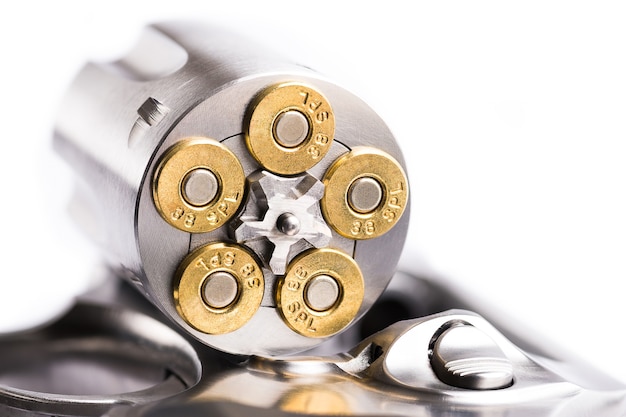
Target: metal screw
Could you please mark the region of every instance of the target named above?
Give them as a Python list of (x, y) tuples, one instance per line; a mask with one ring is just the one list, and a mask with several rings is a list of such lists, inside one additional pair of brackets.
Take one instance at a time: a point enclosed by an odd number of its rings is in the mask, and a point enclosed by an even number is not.
[(310, 128), (308, 120), (301, 112), (294, 110), (290, 110), (279, 115), (274, 125), (275, 139), (282, 146), (290, 148), (300, 145), (308, 136)]
[(231, 304), (236, 300), (238, 293), (238, 284), (236, 278), (228, 272), (219, 271), (211, 274), (206, 278), (202, 291), (203, 299), (208, 306), (217, 309), (221, 309), (225, 308)]
[(300, 230), (300, 222), (298, 218), (294, 215), (290, 213), (282, 213), (278, 218), (276, 224), (277, 228), (284, 234), (288, 236), (293, 236), (297, 234)]
[(383, 197), (383, 189), (378, 181), (370, 177), (361, 177), (356, 180), (350, 185), (348, 193), (348, 202), (353, 210), (359, 213), (369, 213), (375, 210), (379, 205)]
[(327, 275), (320, 275), (311, 279), (311, 280), (308, 284), (304, 294), (307, 305), (312, 309), (320, 312), (329, 310), (338, 300), (340, 292), (339, 286), (335, 279)]
[(214, 173), (207, 169), (203, 168), (196, 168), (187, 174), (183, 180), (182, 185), (182, 193), (185, 201), (194, 206), (203, 206), (210, 203), (215, 198), (219, 191), (219, 182)]

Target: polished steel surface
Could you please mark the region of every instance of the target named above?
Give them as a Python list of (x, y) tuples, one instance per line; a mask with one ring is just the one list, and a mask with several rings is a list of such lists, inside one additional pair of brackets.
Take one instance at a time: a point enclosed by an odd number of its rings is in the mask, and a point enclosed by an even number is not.
[(300, 231), (301, 223), (295, 215), (291, 213), (287, 212), (280, 215), (276, 221), (276, 226), (279, 230), (282, 233), (289, 236), (294, 236)]
[[(536, 347), (528, 351), (521, 349), (483, 317), (466, 310), (448, 309), (450, 305), (462, 306), (452, 289), (436, 281), (402, 273), (368, 315), (335, 340), (335, 353), (316, 353), (278, 358), (229, 356), (208, 347), (167, 326), (172, 323), (123, 281), (111, 276), (105, 286), (82, 298), (74, 309), (58, 322), (37, 331), (3, 337), (0, 373), (0, 413), (10, 416), (105, 416), (114, 417), (187, 415), (191, 416), (286, 415), (420, 416), (429, 417), (470, 416), (474, 417), (511, 416), (551, 417), (620, 416), (626, 414), (626, 387), (597, 372), (588, 374), (582, 386), (570, 372), (582, 364), (578, 361), (572, 362), (560, 349), (551, 351), (553, 361), (547, 363)], [(512, 383), (497, 389), (462, 388), (442, 381), (431, 364), (432, 346), (447, 330), (473, 328), (489, 339), (491, 356), (497, 347), (501, 359), (509, 361), (514, 377)], [(414, 304), (405, 305), (404, 317), (392, 314), (391, 302), (401, 306), (408, 299), (414, 301), (431, 300), (425, 316), (410, 318)], [(381, 326), (379, 314), (373, 314), (379, 307), (387, 311), (385, 320), (405, 319), (383, 327), (369, 336), (363, 336)], [(36, 356), (40, 359), (29, 367), (22, 364)], [(396, 286), (403, 288), (404, 299), (393, 292)], [(77, 356), (77, 348), (90, 352), (90, 356)], [(105, 374), (107, 379), (93, 379)]]
[(133, 310), (85, 301), (80, 301), (58, 321), (44, 328), (0, 338), (1, 364), (0, 376), (0, 407), (3, 415), (9, 415), (16, 410), (23, 410), (23, 415), (54, 415), (99, 416), (114, 405), (135, 405), (159, 400), (187, 390), (200, 380), (201, 365), (197, 353), (186, 339), (162, 323)]
[(441, 381), (453, 386), (461, 388), (485, 390), (492, 389), (501, 389), (512, 385), (514, 380), (513, 367), (510, 361), (494, 341), (483, 332), (475, 327), (452, 321), (447, 328), (438, 335), (432, 347), (432, 352), (430, 360), (431, 366)]
[(234, 230), (234, 236), (237, 241), (255, 249), (258, 256), (265, 260), (274, 275), (284, 275), (290, 261), (307, 246), (319, 248), (328, 246), (333, 234), (322, 216), (319, 203), (324, 194), (324, 186), (320, 181), (307, 174), (295, 177), (280, 177), (265, 171), (250, 178), (250, 198), (240, 218), (241, 224)]
[(71, 86), (58, 119), (54, 145), (87, 184), (82, 209), (91, 224), (87, 229), (107, 254), (104, 285), (78, 299), (75, 307), (57, 321), (29, 332), (0, 337), (0, 413), (9, 416), (82, 416), (377, 415), (457, 417), (528, 416), (577, 417), (626, 415), (626, 387), (551, 341), (538, 336), (433, 273), (420, 273), (409, 265), (394, 275), (409, 222), (409, 188), (402, 154), (389, 130), (375, 113), (358, 98), (308, 68), (293, 65), (223, 31), (190, 24), (165, 24), (149, 26), (135, 50), (110, 64), (87, 64)]
[[(297, 335), (281, 320), (272, 294), (288, 262), (300, 253), (318, 245), (341, 251), (357, 261), (366, 286), (357, 318), (363, 315), (381, 294), (395, 270), (407, 232), (409, 206), (387, 235), (361, 242), (324, 227), (325, 221), (312, 226), (318, 231), (311, 235), (310, 220), (322, 218), (314, 206), (306, 216), (291, 206), (265, 211), (272, 221), (262, 226), (272, 239), (256, 239), (265, 232), (255, 232), (248, 246), (262, 262), (265, 285), (262, 305), (246, 325), (228, 334), (208, 334), (193, 327), (179, 314), (172, 291), (178, 266), (192, 250), (213, 242), (234, 242), (240, 215), (253, 217), (249, 202), (255, 198), (252, 188), (246, 185), (242, 193), (217, 197), (206, 205), (197, 207), (212, 195), (211, 189), (195, 193), (185, 175), (196, 168), (211, 170), (222, 187), (231, 174), (194, 161), (172, 177), (172, 195), (164, 200), (176, 202), (166, 209), (154, 202), (153, 178), (158, 178), (160, 165), (189, 138), (212, 138), (237, 158), (248, 183), (252, 184), (262, 170), (280, 172), (273, 175), (288, 179), (295, 173), (321, 182), (332, 163), (358, 145), (379, 149), (404, 167), (402, 153), (389, 129), (377, 114), (357, 96), (304, 66), (296, 65), (228, 31), (193, 23), (161, 23), (148, 27), (134, 50), (113, 63), (88, 63), (76, 77), (62, 103), (56, 125), (54, 148), (72, 166), (83, 185), (76, 200), (84, 228), (101, 248), (109, 264), (122, 275), (128, 277), (169, 318), (205, 344), (230, 352), (243, 354), (280, 355), (310, 349), (324, 340)], [(286, 212), (296, 215), (301, 229), (294, 236), (278, 231), (276, 219)], [(288, 112), (297, 111), (306, 116), (309, 132), (301, 144), (291, 147), (281, 146), (279, 141), (291, 146), (302, 136), (291, 132), (293, 127), (306, 127)], [(257, 147), (255, 139), (268, 136), (274, 150), (269, 161), (261, 156), (267, 147)], [(386, 247), (386, 257), (374, 256), (380, 247)], [(255, 221), (263, 221), (263, 212), (257, 209)], [(292, 167), (286, 176), (280, 167)], [(258, 127), (264, 134), (249, 134)], [(198, 210), (215, 204), (215, 210)], [(213, 226), (196, 229), (200, 224)]]

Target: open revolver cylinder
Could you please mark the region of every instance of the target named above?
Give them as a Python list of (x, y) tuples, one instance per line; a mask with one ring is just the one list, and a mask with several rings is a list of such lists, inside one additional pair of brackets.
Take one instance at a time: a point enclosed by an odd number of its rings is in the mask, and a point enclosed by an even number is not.
[(161, 24), (148, 27), (134, 49), (117, 61), (104, 64), (90, 63), (79, 73), (62, 103), (55, 134), (55, 149), (76, 169), (80, 183), (75, 201), (81, 225), (103, 249), (112, 268), (133, 282), (162, 312), (204, 343), (230, 353), (276, 355), (305, 350), (340, 332), (365, 313), (383, 291), (394, 272), (405, 238), (409, 216), (408, 182), (400, 149), (385, 123), (358, 97), (309, 69), (284, 60), (230, 33), (191, 24)]

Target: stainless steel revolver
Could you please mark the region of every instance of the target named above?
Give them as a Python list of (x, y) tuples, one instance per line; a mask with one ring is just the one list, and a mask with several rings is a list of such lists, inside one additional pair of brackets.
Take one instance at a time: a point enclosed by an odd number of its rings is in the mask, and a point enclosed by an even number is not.
[(481, 305), (476, 304), (435, 276), (424, 276), (411, 269), (396, 271), (407, 233), (410, 210), (409, 183), (401, 150), (383, 120), (360, 98), (310, 69), (283, 59), (226, 30), (182, 22), (151, 25), (131, 51), (113, 63), (86, 65), (76, 78), (62, 104), (54, 137), (55, 149), (77, 172), (77, 192), (73, 203), (81, 228), (103, 249), (105, 285), (79, 298), (73, 311), (46, 328), (2, 338), (4, 372), (0, 372), (0, 402), (7, 415), (103, 415), (110, 416), (217, 415), (304, 415), (547, 416), (624, 415), (626, 387), (580, 361), (554, 349), (549, 351)]
[[(408, 183), (400, 150), (384, 122), (356, 96), (306, 68), (277, 58), (230, 33), (191, 24), (162, 24), (149, 27), (134, 49), (117, 62), (102, 65), (88, 64), (77, 77), (61, 107), (55, 137), (55, 148), (75, 169), (83, 185), (77, 199), (86, 218), (84, 226), (108, 256), (110, 266), (133, 283), (174, 322), (206, 344), (232, 353), (274, 355), (309, 349), (362, 316), (379, 297), (393, 273), (404, 242), (409, 214)], [(380, 247), (386, 247), (384, 256), (378, 256)]]

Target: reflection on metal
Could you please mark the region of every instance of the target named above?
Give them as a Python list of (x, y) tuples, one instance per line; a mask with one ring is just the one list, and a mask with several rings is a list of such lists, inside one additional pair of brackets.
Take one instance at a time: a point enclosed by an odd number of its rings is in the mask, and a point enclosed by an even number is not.
[(461, 388), (482, 390), (497, 389), (505, 388), (513, 384), (514, 378), (512, 364), (496, 343), (482, 331), (472, 326), (466, 325), (457, 325), (453, 321), (436, 339), (432, 346), (431, 365), (438, 377), (447, 384)]
[(308, 174), (296, 177), (280, 177), (267, 172), (262, 172), (250, 179), (250, 198), (240, 218), (241, 223), (234, 232), (237, 242), (256, 248), (258, 256), (264, 260), (275, 275), (284, 275), (288, 261), (304, 249), (312, 247), (321, 248), (327, 246), (331, 239), (331, 231), (323, 218), (319, 204), (324, 192), (324, 187), (322, 183)]
[[(386, 287), (398, 263), (407, 232), (408, 216), (404, 215), (382, 240), (347, 237), (336, 232), (322, 213), (320, 201), (325, 194), (323, 179), (331, 166), (353, 148), (377, 149), (404, 167), (401, 149), (383, 119), (362, 99), (325, 76), (223, 28), (189, 22), (163, 22), (148, 26), (139, 42), (127, 54), (112, 62), (89, 62), (78, 72), (62, 100), (55, 125), (54, 148), (79, 178), (72, 216), (102, 250), (105, 261), (123, 274), (176, 325), (206, 345), (232, 354), (277, 356), (307, 351), (323, 343), (325, 338), (303, 337), (285, 324), (275, 303), (275, 291), (289, 264), (298, 255), (310, 249), (331, 248), (350, 255), (362, 268), (364, 289), (354, 321), (367, 312)], [(264, 295), (252, 316), (226, 313), (246, 300), (245, 292), (223, 273), (236, 277), (239, 272), (214, 270), (193, 285), (188, 299), (197, 301), (194, 312), (183, 313), (190, 305), (175, 294), (180, 276), (175, 274), (180, 263), (198, 248), (219, 242), (238, 245), (251, 253), (263, 270)], [(349, 196), (349, 207), (368, 217), (386, 202), (383, 182), (379, 188), (365, 177), (345, 186), (336, 202), (326, 198), (329, 205), (340, 205)], [(315, 310), (324, 310), (326, 296), (319, 294), (320, 286), (312, 285), (308, 304)], [(226, 322), (214, 328), (195, 319), (214, 313)], [(379, 257), (381, 242), (385, 247), (385, 257)]]
[[(582, 368), (580, 363), (552, 360), (520, 349), (482, 317), (464, 310), (453, 310), (398, 322), (359, 342), (358, 330), (345, 333), (343, 342), (334, 347), (339, 354), (281, 358), (258, 357), (240, 358), (230, 357), (196, 342), (188, 340), (167, 326), (148, 316), (160, 317), (157, 311), (140, 299), (130, 287), (111, 277), (105, 287), (92, 292), (97, 301), (81, 300), (71, 312), (50, 326), (31, 333), (0, 337), (0, 413), (11, 416), (42, 415), (129, 417), (258, 415), (262, 416), (313, 415), (464, 417), (523, 416), (579, 417), (591, 415), (602, 417), (625, 415), (626, 410), (626, 387), (597, 372)], [(509, 362), (515, 379), (512, 384), (489, 390), (455, 387), (441, 380), (431, 365), (433, 349), (442, 338), (455, 351), (466, 349), (467, 333), (448, 339), (445, 335), (456, 329), (472, 329), (469, 339), (482, 341), (477, 351), (493, 356), (495, 351)], [(442, 297), (444, 304), (456, 299), (455, 293), (417, 278), (399, 275), (398, 280), (405, 295), (413, 299)], [(106, 375), (105, 379), (94, 379), (94, 375)], [(391, 297), (397, 287), (392, 282)]]
[(281, 398), (278, 408), (285, 411), (305, 414), (328, 415), (348, 415), (353, 411), (348, 402), (343, 396), (341, 392), (333, 390), (332, 387), (325, 387), (316, 385), (310, 386), (297, 386)]
[(100, 416), (117, 404), (135, 405), (155, 402), (184, 391), (199, 382), (201, 374), (198, 355), (185, 338), (157, 320), (128, 309), (81, 301), (62, 318), (43, 329), (0, 338), (0, 415), (43, 415)]
[[(89, 63), (77, 76), (64, 99), (55, 130), (55, 148), (80, 176), (81, 218), (107, 256), (109, 273), (104, 286), (82, 297), (75, 308), (54, 323), (26, 333), (0, 336), (0, 414), (12, 417), (33, 416), (167, 417), (172, 416), (390, 415), (432, 417), (574, 417), (626, 415), (626, 387), (541, 339), (538, 343), (516, 326), (439, 281), (399, 272), (391, 283), (408, 229), (409, 191), (402, 154), (389, 129), (374, 111), (353, 94), (304, 67), (288, 63), (224, 31), (193, 24), (153, 24), (132, 52), (110, 64)], [(306, 350), (306, 357), (288, 356)], [(136, 286), (133, 291), (119, 277)]]

